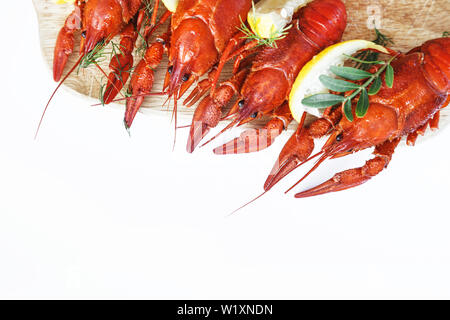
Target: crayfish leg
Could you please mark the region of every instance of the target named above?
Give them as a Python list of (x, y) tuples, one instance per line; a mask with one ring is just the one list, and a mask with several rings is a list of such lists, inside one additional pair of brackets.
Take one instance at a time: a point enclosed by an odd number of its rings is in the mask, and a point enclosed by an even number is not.
[(134, 62), (132, 53), (137, 39), (137, 33), (132, 23), (130, 23), (123, 31), (121, 34), (120, 48), (117, 49), (118, 51), (112, 58), (109, 66), (111, 71), (108, 77), (108, 81), (104, 95), (104, 104), (108, 104), (114, 100), (114, 99), (126, 83), (129, 77)]
[(186, 107), (191, 107), (207, 93), (211, 87), (211, 84), (217, 72), (217, 67), (215, 67), (208, 73), (208, 78), (201, 81), (200, 81), (188, 97), (183, 102)]
[(131, 127), (133, 121), (138, 111), (142, 104), (146, 94), (150, 93), (152, 89), (154, 81), (154, 70), (161, 62), (163, 55), (165, 43), (164, 39), (168, 36), (164, 34), (161, 39), (159, 39), (148, 47), (142, 60), (138, 64), (135, 71), (132, 76), (130, 83), (129, 89), (131, 92), (132, 96), (127, 99), (126, 109), (124, 122), (127, 129)]
[(187, 144), (187, 152), (192, 153), (211, 128), (215, 128), (221, 119), (223, 107), (227, 105), (239, 91), (249, 71), (248, 69), (243, 69), (236, 74), (229, 80), (221, 84), (213, 95), (207, 95), (199, 104), (194, 113)]
[(211, 95), (213, 95), (216, 89), (217, 84), (221, 73), (226, 63), (236, 57), (238, 57), (234, 64), (233, 73), (236, 73), (239, 69), (240, 62), (244, 59), (255, 51), (250, 50), (256, 47), (259, 41), (252, 41), (248, 43), (245, 43), (245, 36), (242, 31), (239, 31), (234, 37), (230, 39), (226, 47), (219, 60), (217, 68), (217, 72), (211, 82)]
[(381, 172), (385, 168), (387, 167), (397, 146), (402, 139), (398, 138), (391, 141), (388, 141), (376, 147), (374, 151), (375, 158), (367, 161), (364, 166), (348, 170), (338, 173), (330, 179), (320, 185), (296, 194), (294, 198), (302, 198), (320, 195), (323, 194), (345, 190), (363, 184)]
[(214, 149), (213, 152), (218, 155), (235, 154), (257, 152), (268, 148), (283, 131), (292, 120), (293, 119), (289, 109), (289, 104), (285, 101), (272, 115), (271, 121), (270, 119), (263, 128), (257, 130), (253, 129), (246, 130), (238, 137), (221, 146)]
[(440, 115), (440, 111), (438, 111), (430, 121), (430, 129), (433, 130), (437, 130), (439, 127)]

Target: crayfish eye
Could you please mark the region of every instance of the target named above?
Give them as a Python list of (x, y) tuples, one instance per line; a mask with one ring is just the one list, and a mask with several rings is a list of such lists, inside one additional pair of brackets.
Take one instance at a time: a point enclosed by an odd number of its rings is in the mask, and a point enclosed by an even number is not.
[(168, 69), (168, 73), (171, 74), (172, 74), (173, 70), (173, 66), (170, 66)]
[(258, 112), (253, 113), (250, 117), (252, 118), (256, 118), (258, 114)]
[(238, 102), (238, 106), (241, 108), (243, 108), (245, 103), (245, 100), (241, 100)]
[(336, 138), (336, 141), (339, 142), (343, 140), (343, 133), (339, 134)]
[(189, 80), (190, 76), (190, 74), (185, 74), (182, 79), (183, 82), (185, 82)]
[(86, 31), (83, 31), (81, 34), (81, 35), (85, 40), (86, 36)]

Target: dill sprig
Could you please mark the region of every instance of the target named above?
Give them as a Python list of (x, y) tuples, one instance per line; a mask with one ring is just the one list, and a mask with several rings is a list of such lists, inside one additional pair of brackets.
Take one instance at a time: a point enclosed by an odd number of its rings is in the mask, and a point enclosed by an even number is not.
[(148, 44), (144, 36), (139, 29), (137, 32), (138, 33), (138, 37), (141, 39), (141, 45), (136, 47), (135, 51), (138, 57), (143, 58), (147, 49), (148, 49)]
[(119, 44), (117, 44), (113, 41), (110, 42), (111, 44), (110, 59), (114, 58), (114, 57), (118, 59), (118, 55), (124, 55), (123, 49), (125, 48), (123, 45)]
[[(141, 30), (136, 30), (141, 44), (138, 46), (136, 46), (135, 52), (137, 56), (143, 58), (143, 57), (145, 53), (148, 48), (148, 39), (143, 35)], [(145, 1), (144, 2), (144, 8), (145, 16), (142, 29), (144, 29), (150, 25), (152, 16), (153, 15), (154, 7), (151, 0), (147, 0)]]
[(78, 69), (78, 71), (82, 68), (88, 68), (90, 65), (99, 63), (105, 61), (110, 54), (109, 52), (106, 52), (106, 41), (103, 40), (96, 44), (96, 46), (81, 59)]
[[(86, 68), (93, 64), (97, 64), (104, 61), (108, 59), (110, 61), (113, 59), (117, 59), (117, 64), (118, 66), (116, 70), (109, 71), (122, 83), (122, 87), (126, 86), (123, 79), (122, 73), (127, 72), (133, 75), (135, 67), (126, 68), (127, 66), (122, 66), (119, 55), (124, 55), (124, 46), (113, 41), (110, 41), (111, 49), (107, 50), (105, 43), (99, 43), (82, 61), (82, 65), (78, 68)], [(99, 100), (102, 105), (106, 104), (105, 103), (105, 95), (107, 87), (107, 84), (100, 83), (99, 92)], [(125, 97), (127, 97), (128, 92), (120, 92)], [(106, 75), (102, 75), (101, 81), (103, 81)]]
[(258, 46), (268, 46), (273, 48), (277, 48), (277, 46), (276, 41), (280, 40), (286, 37), (288, 30), (293, 26), (291, 25), (287, 26), (282, 29), (283, 30), (277, 31), (271, 31), (271, 33), (269, 37), (268, 38), (264, 38), (254, 32), (241, 20), (241, 25), (238, 29), (245, 34), (243, 38), (254, 41), (256, 40), (258, 43), (257, 47)]
[[(243, 39), (246, 39), (258, 42), (257, 46), (268, 46), (273, 48), (277, 48), (276, 41), (280, 40), (286, 37), (288, 30), (292, 27), (292, 23), (282, 29), (277, 31), (272, 29), (269, 37), (267, 38), (262, 37), (252, 30), (243, 22), (240, 17), (241, 22), (241, 26), (237, 28), (244, 33)], [(253, 16), (256, 16), (256, 11), (254, 2), (252, 1)], [(253, 21), (253, 25), (257, 25), (255, 21)]]
[(123, 50), (124, 46), (120, 44), (116, 44), (115, 42), (111, 41), (112, 47), (110, 54), (110, 60), (115, 59), (116, 59), (118, 67), (117, 73), (116, 70), (112, 71), (117, 79), (119, 79), (123, 86), (124, 84), (122, 74), (124, 72), (128, 71), (130, 70), (125, 70), (125, 66), (122, 66), (120, 60), (119, 55), (124, 55), (124, 54)]
[[(136, 66), (132, 66), (131, 68), (127, 69), (119, 64), (119, 67), (117, 71), (112, 69), (111, 73), (115, 75), (116, 79), (117, 79), (121, 82), (122, 86), (122, 90), (120, 92), (124, 98), (128, 98), (132, 96), (132, 92), (130, 92), (130, 88), (126, 88), (125, 85), (126, 84), (123, 79), (122, 73), (124, 72), (128, 72), (130, 74), (129, 78), (131, 78), (135, 72)], [(105, 99), (105, 95), (107, 87), (107, 84), (101, 84), (100, 86), (99, 99), (100, 103), (104, 106)], [(102, 81), (106, 77), (102, 76)]]

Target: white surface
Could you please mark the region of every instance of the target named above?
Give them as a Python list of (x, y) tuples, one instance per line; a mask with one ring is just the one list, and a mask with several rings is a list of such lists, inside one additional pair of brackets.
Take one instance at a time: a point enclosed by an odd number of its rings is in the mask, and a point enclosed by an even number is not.
[[(80, 99), (61, 90), (51, 105), (38, 141), (32, 139), (42, 108), (55, 85), (41, 58), (36, 20), (31, 3), (22, 0), (8, 3), (8, 10), (0, 11), (3, 49), (1, 53), (3, 101), (1, 105), (0, 152), (0, 298), (438, 298), (450, 298), (450, 213), (448, 200), (450, 187), (449, 146), (450, 130), (445, 131), (417, 147), (399, 149), (387, 170), (363, 186), (347, 191), (309, 199), (297, 200), (283, 193), (307, 168), (300, 170), (272, 192), (235, 216), (226, 217), (228, 213), (260, 192), (265, 179), (287, 136), (266, 152), (240, 157), (218, 157), (205, 149), (190, 156), (184, 152), (187, 130), (180, 130), (176, 149), (173, 153), (170, 119), (154, 119), (140, 115), (136, 119), (130, 139), (123, 128), (121, 111), (88, 106)], [(335, 173), (334, 167), (349, 167), (348, 158), (326, 164), (296, 190), (315, 185)], [(364, 157), (357, 157), (352, 165), (361, 164)]]

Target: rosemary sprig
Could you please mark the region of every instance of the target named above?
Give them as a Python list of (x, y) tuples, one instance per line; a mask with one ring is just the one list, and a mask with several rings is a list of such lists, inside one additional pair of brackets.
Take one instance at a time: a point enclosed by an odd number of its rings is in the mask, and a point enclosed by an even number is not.
[[(385, 82), (387, 87), (392, 88), (394, 81), (394, 70), (391, 63), (396, 57), (395, 55), (386, 62), (378, 61), (366, 61), (351, 57), (364, 64), (372, 64), (374, 63), (382, 65), (375, 73), (371, 73), (364, 70), (351, 67), (344, 67), (332, 66), (330, 69), (331, 72), (345, 80), (337, 79), (329, 76), (323, 75), (318, 78), (324, 86), (330, 90), (337, 92), (347, 92), (347, 96), (332, 94), (316, 94), (302, 100), (302, 104), (315, 108), (324, 108), (341, 103), (343, 107), (345, 115), (349, 121), (353, 121), (352, 105), (351, 101), (359, 95), (359, 97), (355, 111), (356, 116), (360, 118), (364, 117), (368, 111), (369, 103), (369, 95), (374, 95), (378, 93), (381, 88), (381, 76), (385, 71)], [(357, 84), (346, 80), (355, 81), (362, 80), (366, 80), (363, 84)]]
[(385, 46), (391, 45), (394, 44), (394, 41), (389, 37), (383, 34), (376, 28), (375, 27), (376, 38), (373, 42), (380, 45)]
[[(375, 43), (382, 46), (388, 46), (394, 44), (393, 40), (387, 36), (383, 34), (376, 28), (373, 30), (375, 30), (376, 38), (372, 41)], [(374, 61), (378, 60), (379, 56), (379, 52), (369, 51), (363, 51), (354, 56), (356, 57), (354, 58), (366, 61)], [(360, 62), (355, 65), (355, 67), (360, 69), (367, 70), (370, 68), (370, 65), (362, 63), (359, 61)]]

